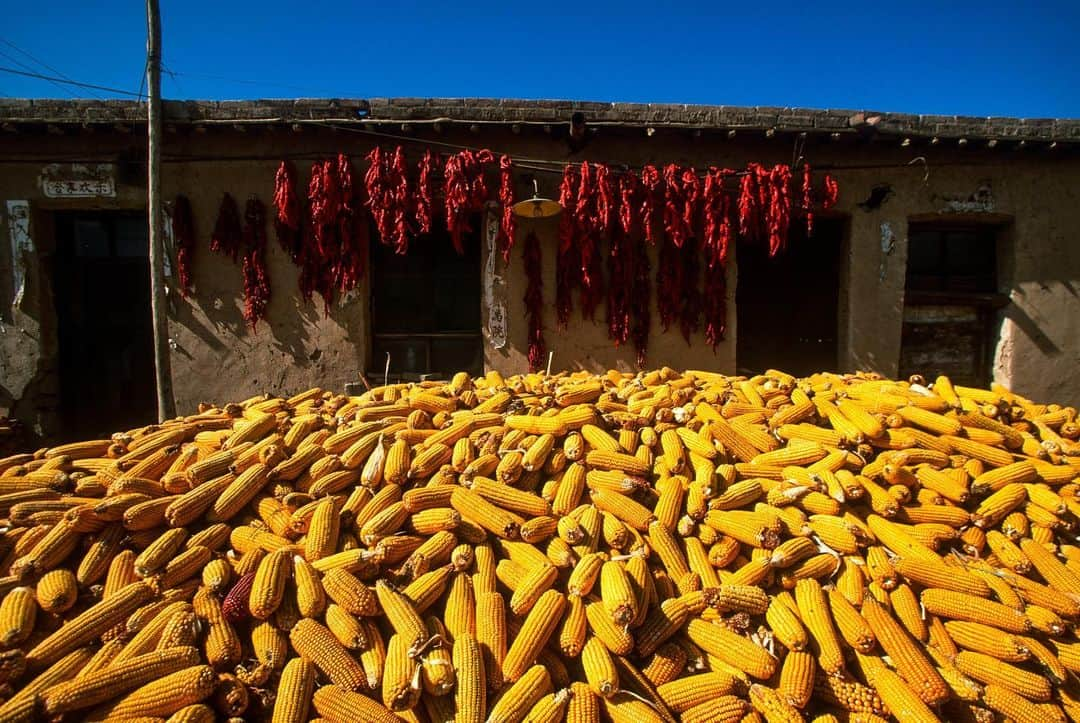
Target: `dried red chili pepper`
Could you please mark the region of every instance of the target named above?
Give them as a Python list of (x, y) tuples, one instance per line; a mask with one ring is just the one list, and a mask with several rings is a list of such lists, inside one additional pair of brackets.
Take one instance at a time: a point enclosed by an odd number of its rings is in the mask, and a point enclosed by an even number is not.
[(813, 229), (814, 214), (813, 210), (814, 204), (813, 195), (811, 166), (808, 163), (803, 165), (803, 178), (802, 189), (803, 195), (802, 202), (803, 208), (806, 218), (806, 229), (807, 237), (811, 236)]
[(715, 349), (724, 336), (726, 328), (726, 259), (732, 242), (737, 221), (734, 217), (734, 203), (724, 187), (725, 180), (735, 175), (733, 170), (711, 168), (706, 178), (703, 190), (704, 234), (704, 253), (706, 261), (704, 275), (703, 313), (705, 321), (705, 341)]
[(775, 257), (786, 245), (790, 227), (791, 211), (791, 167), (779, 163), (770, 170), (768, 183), (769, 197), (767, 216), (769, 247), (769, 257)]
[(645, 368), (647, 360), (647, 350), (651, 327), (650, 291), (651, 271), (646, 239), (642, 235), (628, 247), (632, 250), (633, 280), (632, 284), (630, 312), (630, 337), (636, 349), (638, 368)]
[(750, 163), (740, 179), (740, 191), (738, 204), (739, 218), (739, 234), (744, 240), (751, 241), (756, 239), (759, 223), (758, 218), (761, 212), (758, 206), (758, 191), (757, 186), (758, 174), (757, 170), (759, 166), (755, 163)]
[(500, 176), (500, 185), (498, 195), (501, 206), (501, 220), (498, 239), (499, 247), (502, 252), (504, 263), (509, 263), (511, 250), (514, 244), (516, 229), (516, 218), (513, 211), (514, 199), (513, 172), (511, 157), (504, 154), (499, 158)]
[(660, 247), (659, 262), (656, 279), (657, 310), (663, 330), (667, 331), (679, 315), (681, 307), (682, 274), (683, 268), (680, 257), (680, 250), (675, 245), (671, 238), (665, 235)]
[(698, 179), (693, 169), (684, 169), (675, 164), (670, 164), (664, 168), (665, 198), (663, 217), (664, 229), (667, 236), (677, 248), (681, 248), (685, 242), (694, 232), (693, 226), (698, 192)]
[(688, 236), (680, 253), (682, 265), (680, 282), (681, 286), (681, 300), (679, 317), (680, 329), (685, 340), (689, 343), (691, 335), (697, 332), (700, 327), (702, 308), (702, 295), (699, 283), (701, 268), (701, 254), (700, 243), (696, 236)]
[(338, 251), (333, 273), (334, 284), (340, 293), (346, 293), (354, 289), (362, 280), (369, 240), (367, 220), (363, 213), (364, 202), (363, 187), (355, 182), (352, 162), (346, 154), (338, 154), (336, 170), (340, 201), (336, 222)]
[(534, 232), (530, 232), (526, 237), (523, 252), (524, 263), (527, 285), (524, 297), (528, 326), (528, 358), (531, 371), (537, 371), (543, 368), (546, 348), (543, 332), (543, 322), (542, 261), (540, 243)]
[(243, 316), (254, 332), (258, 321), (266, 318), (271, 292), (269, 277), (265, 262), (266, 240), (266, 216), (264, 204), (255, 197), (247, 201), (245, 208), (243, 235), (244, 253), (242, 267), (245, 306)]
[(342, 196), (336, 161), (324, 160), (313, 164), (308, 193), (310, 221), (305, 226), (300, 278), (300, 290), (305, 299), (310, 299), (313, 292), (318, 292), (324, 301), (324, 313), (328, 315), (330, 307), (334, 300), (337, 283), (335, 277), (341, 251), (338, 221), (341, 212)]
[(274, 221), (276, 236), (279, 244), (293, 262), (298, 262), (301, 242), (300, 230), (302, 217), (302, 209), (296, 189), (296, 173), (292, 164), (286, 161), (282, 161), (276, 173), (273, 203), (276, 210)]
[(691, 244), (693, 250), (684, 248), (694, 236), (694, 224), (699, 193), (699, 181), (693, 169), (670, 164), (663, 171), (665, 194), (663, 214), (665, 236), (659, 259), (660, 266), (657, 275), (657, 304), (662, 325), (666, 331), (677, 317), (686, 338), (696, 328), (700, 310), (700, 293), (696, 287), (698, 271), (697, 242)]
[(405, 159), (402, 147), (398, 145), (390, 159), (387, 177), (389, 184), (388, 194), (392, 205), (392, 242), (395, 248), (395, 252), (402, 255), (407, 253), (409, 238), (408, 215), (411, 203)]
[(611, 226), (611, 246), (608, 255), (608, 278), (606, 316), (609, 337), (617, 347), (627, 342), (630, 334), (630, 309), (634, 270), (630, 234), (634, 224), (633, 212), (637, 203), (636, 193), (639, 183), (636, 174), (624, 173), (618, 177), (617, 222)]
[(822, 208), (826, 209), (830, 209), (835, 206), (839, 198), (839, 189), (838, 184), (831, 174), (825, 173), (824, 182), (825, 193), (822, 202)]
[(559, 240), (556, 262), (556, 313), (557, 323), (560, 329), (566, 328), (572, 309), (572, 290), (579, 283), (580, 269), (580, 256), (577, 250), (577, 194), (579, 182), (579, 175), (576, 167), (569, 165), (564, 167), (559, 200), (562, 210), (558, 232)]
[(598, 208), (600, 195), (599, 188), (589, 163), (582, 163), (576, 208), (576, 219), (580, 257), (580, 301), (583, 318), (591, 320), (595, 317), (595, 311), (603, 295), (603, 280), (602, 261), (599, 248), (602, 227)]
[(425, 234), (431, 233), (433, 219), (435, 214), (433, 185), (437, 164), (437, 157), (429, 148), (425, 152), (418, 165), (418, 174), (416, 200), (416, 213), (417, 227), (420, 233)]
[(210, 242), (210, 251), (230, 256), (235, 264), (238, 260), (242, 231), (236, 202), (230, 194), (225, 193), (220, 206), (218, 215)]
[(485, 177), (485, 166), (495, 161), (493, 154), (487, 150), (474, 151), (464, 150), (447, 157), (444, 171), (445, 207), (447, 228), (455, 248), (459, 254), (464, 254), (464, 235), (472, 230), (468, 219), (471, 214), (482, 211), (488, 195), (488, 189)]
[(190, 203), (187, 197), (179, 194), (174, 201), (171, 220), (172, 233), (176, 251), (178, 287), (179, 292), (184, 299), (190, 295), (192, 289), (191, 266), (196, 244), (193, 217)]
[(662, 176), (660, 172), (655, 166), (647, 165), (641, 171), (642, 199), (640, 215), (645, 239), (653, 246), (661, 239), (663, 226), (662, 207), (664, 193)]

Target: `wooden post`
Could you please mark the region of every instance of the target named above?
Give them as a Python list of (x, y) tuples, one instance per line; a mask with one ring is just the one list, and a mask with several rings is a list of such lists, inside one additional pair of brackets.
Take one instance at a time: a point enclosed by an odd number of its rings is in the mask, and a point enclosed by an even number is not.
[(147, 0), (147, 23), (148, 125), (148, 189), (147, 210), (149, 222), (149, 257), (157, 402), (159, 422), (175, 417), (176, 413), (171, 382), (170, 357), (164, 274), (164, 257), (160, 182), (161, 94), (160, 74), (161, 66), (161, 26), (158, 0)]

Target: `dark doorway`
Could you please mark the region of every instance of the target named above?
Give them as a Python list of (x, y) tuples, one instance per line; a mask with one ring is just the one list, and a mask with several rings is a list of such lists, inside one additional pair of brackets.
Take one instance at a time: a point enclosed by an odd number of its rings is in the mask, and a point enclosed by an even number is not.
[(998, 264), (999, 226), (969, 225), (942, 222), (938, 223), (910, 223), (908, 231), (909, 241), (899, 373), (902, 378), (918, 373), (930, 378), (944, 374), (957, 384), (984, 387), (989, 385), (992, 375), (992, 359), (1000, 321), (999, 309), (1008, 303), (1008, 297), (998, 292)]
[[(374, 241), (371, 245), (371, 268), (372, 368), (380, 379), (387, 353), (391, 354), (391, 379), (410, 380), (428, 374), (444, 378), (459, 370), (477, 374), (483, 372), (483, 344), (481, 332), (481, 246), (479, 232), (468, 234), (464, 240), (464, 254), (458, 254), (445, 230), (413, 239), (406, 255), (396, 254), (393, 248)], [(474, 218), (472, 227), (478, 230), (480, 218)]]
[(146, 424), (156, 419), (156, 409), (151, 312), (149, 303), (148, 228), (145, 214), (122, 212), (64, 212), (55, 214), (56, 242), (53, 283), (58, 324), (61, 432), (65, 439), (95, 438)]
[(756, 374), (772, 367), (798, 376), (836, 369), (838, 356), (838, 306), (841, 260), (845, 222), (841, 219), (816, 218), (811, 237), (807, 237), (805, 224), (794, 220), (786, 249), (774, 258), (769, 258), (765, 243), (740, 243), (737, 249), (737, 365), (739, 373)]

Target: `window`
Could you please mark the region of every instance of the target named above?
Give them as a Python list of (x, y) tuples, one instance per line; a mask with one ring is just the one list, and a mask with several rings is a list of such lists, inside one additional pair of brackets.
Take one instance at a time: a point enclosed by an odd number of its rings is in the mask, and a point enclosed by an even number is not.
[(954, 227), (913, 224), (910, 229), (906, 288), (911, 291), (962, 292), (992, 293), (996, 291), (996, 230), (992, 227)]
[[(456, 371), (483, 372), (483, 349), (481, 331), (481, 253), (479, 233), (470, 234), (465, 240), (465, 254), (459, 256), (445, 231), (413, 239), (406, 255), (397, 255), (392, 248), (373, 240), (371, 246), (372, 369), (381, 369), (388, 352), (391, 357), (391, 375), (396, 378), (413, 379), (426, 374), (448, 376)], [(478, 217), (472, 227), (480, 228)]]

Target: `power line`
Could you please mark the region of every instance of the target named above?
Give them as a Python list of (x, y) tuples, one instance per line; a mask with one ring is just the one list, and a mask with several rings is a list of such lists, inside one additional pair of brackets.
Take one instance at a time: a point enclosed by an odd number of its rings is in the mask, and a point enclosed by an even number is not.
[(139, 94), (131, 91), (94, 84), (81, 82), (38, 73), (22, 71), (12, 68), (0, 66), (0, 72), (39, 79), (57, 83), (71, 85), (83, 88), (98, 90), (137, 98)]
[[(73, 79), (49, 64), (42, 61), (24, 49), (20, 47), (6, 38), (0, 37), (1, 42), (25, 56), (35, 63), (65, 80), (72, 81)], [(91, 93), (95, 98), (102, 99), (99, 95)], [(20, 67), (27, 67), (20, 63), (19, 63)]]
[[(22, 62), (16, 58), (2, 50), (0, 50), (0, 57), (3, 57), (9, 60), (25, 70), (33, 72), (35, 68)], [(66, 96), (73, 97), (76, 95), (70, 89), (54, 81), (48, 81), (53, 85), (65, 93)]]

